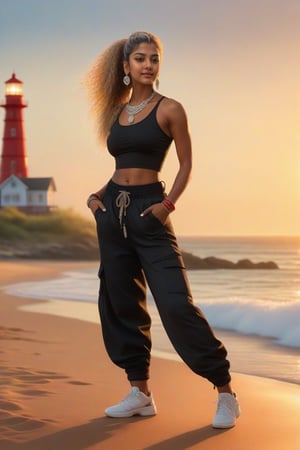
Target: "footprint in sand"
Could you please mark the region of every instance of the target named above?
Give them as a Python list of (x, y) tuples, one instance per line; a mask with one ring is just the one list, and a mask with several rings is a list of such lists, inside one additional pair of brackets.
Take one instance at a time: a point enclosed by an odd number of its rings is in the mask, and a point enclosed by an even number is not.
[(0, 399), (0, 418), (1, 416), (1, 410), (8, 411), (17, 411), (22, 409), (21, 405), (15, 402), (3, 400)]
[(29, 396), (33, 397), (40, 396), (38, 397), (46, 396), (54, 394), (53, 393), (49, 391), (40, 390), (36, 389), (29, 389), (25, 390), (19, 390), (18, 393), (24, 396)]
[(35, 429), (40, 428), (45, 425), (45, 421), (40, 420), (38, 419), (34, 419), (31, 417), (20, 415), (19, 416), (13, 415), (9, 415), (11, 416), (7, 416), (2, 419), (0, 417), (0, 422), (2, 430), (9, 429), (7, 430), (23, 431), (27, 431)]

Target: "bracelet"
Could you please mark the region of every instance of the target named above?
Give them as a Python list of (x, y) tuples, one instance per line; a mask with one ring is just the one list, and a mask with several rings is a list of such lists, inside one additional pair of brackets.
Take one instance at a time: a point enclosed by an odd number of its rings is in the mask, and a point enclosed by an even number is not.
[(169, 212), (171, 212), (175, 210), (175, 206), (173, 202), (167, 198), (164, 198), (161, 203), (162, 203)]
[(88, 208), (90, 203), (90, 202), (94, 200), (96, 200), (101, 201), (100, 197), (95, 193), (92, 194), (88, 197), (87, 202), (86, 201)]

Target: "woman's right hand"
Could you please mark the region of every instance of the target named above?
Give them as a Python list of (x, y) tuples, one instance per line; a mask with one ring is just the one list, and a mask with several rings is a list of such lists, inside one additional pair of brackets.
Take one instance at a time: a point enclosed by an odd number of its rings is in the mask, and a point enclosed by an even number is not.
[(105, 193), (106, 187), (106, 185), (100, 189), (96, 192), (91, 194), (90, 195), (87, 200), (87, 205), (93, 214), (94, 215), (97, 209), (101, 209), (104, 213), (106, 210), (104, 203), (103, 205), (102, 199)]
[(95, 199), (94, 199), (89, 202), (89, 207), (92, 213), (95, 214), (96, 210), (100, 208), (104, 213), (107, 210), (101, 200)]
[(88, 197), (87, 202), (87, 206), (94, 215), (97, 209), (101, 209), (104, 213), (106, 210), (106, 209), (103, 203), (98, 194), (98, 193), (96, 194), (92, 194)]

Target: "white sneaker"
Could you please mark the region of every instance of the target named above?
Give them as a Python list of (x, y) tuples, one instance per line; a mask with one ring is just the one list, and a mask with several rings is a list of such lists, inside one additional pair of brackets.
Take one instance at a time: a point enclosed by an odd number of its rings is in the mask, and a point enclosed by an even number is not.
[(240, 417), (240, 409), (239, 404), (237, 398), (235, 394), (225, 393), (220, 393), (218, 398), (217, 411), (212, 424), (213, 428), (229, 428), (234, 427), (236, 423), (236, 418)]
[(120, 418), (125, 417), (131, 417), (135, 415), (148, 416), (155, 415), (157, 411), (154, 401), (151, 394), (148, 396), (141, 392), (138, 387), (132, 387), (130, 392), (121, 402), (116, 405), (109, 407), (105, 410), (105, 414), (110, 417)]

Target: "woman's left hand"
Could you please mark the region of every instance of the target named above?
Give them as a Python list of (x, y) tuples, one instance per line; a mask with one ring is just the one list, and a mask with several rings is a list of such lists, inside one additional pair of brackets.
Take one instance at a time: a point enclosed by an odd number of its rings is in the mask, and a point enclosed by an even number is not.
[(163, 225), (165, 223), (169, 214), (169, 212), (166, 208), (162, 203), (156, 203), (145, 209), (141, 214), (141, 216), (145, 216), (151, 212)]

